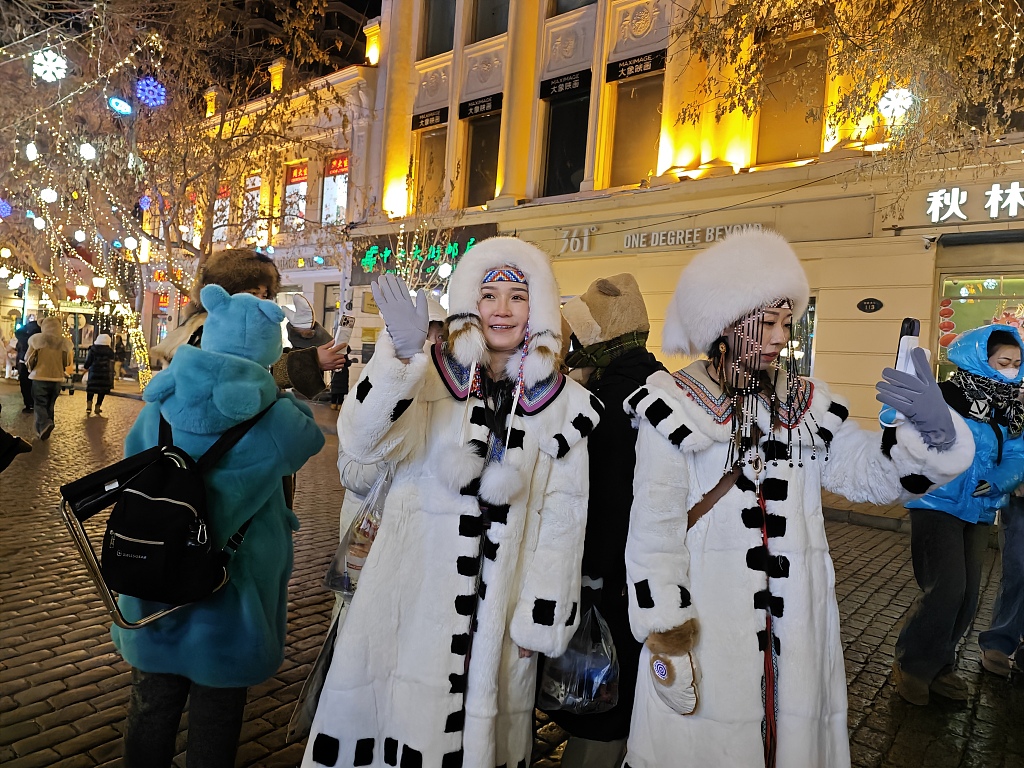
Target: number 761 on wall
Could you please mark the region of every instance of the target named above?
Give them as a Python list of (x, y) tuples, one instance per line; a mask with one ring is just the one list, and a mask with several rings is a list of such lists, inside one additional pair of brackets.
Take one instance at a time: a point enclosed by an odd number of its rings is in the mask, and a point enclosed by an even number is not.
[(597, 232), (598, 228), (595, 224), (592, 226), (561, 230), (561, 246), (559, 255), (569, 252), (573, 253), (586, 252), (590, 251), (590, 238), (591, 234)]

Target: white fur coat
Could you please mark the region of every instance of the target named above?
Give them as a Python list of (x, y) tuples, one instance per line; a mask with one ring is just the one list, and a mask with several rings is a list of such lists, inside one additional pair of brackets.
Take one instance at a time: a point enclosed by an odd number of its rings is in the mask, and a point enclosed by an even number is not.
[[(846, 684), (833, 567), (826, 540), (820, 499), (822, 487), (855, 501), (886, 503), (946, 481), (969, 466), (974, 443), (964, 422), (954, 414), (957, 444), (944, 454), (928, 449), (911, 426), (901, 426), (885, 436), (861, 430), (847, 419), (847, 405), (819, 381), (804, 381), (800, 405), (784, 416), (793, 425), (793, 463), (787, 454), (787, 429), (769, 430), (766, 408), (760, 408), (761, 454), (768, 460), (760, 481), (768, 516), (762, 515), (749, 464), (739, 482), (687, 532), (687, 510), (719, 481), (726, 466), (731, 427), (728, 403), (717, 396), (719, 389), (708, 377), (701, 361), (676, 374), (657, 372), (625, 404), (639, 424), (634, 502), (626, 553), (631, 625), (638, 641), (697, 617), (700, 629), (693, 657), (700, 674), (698, 709), (690, 716), (678, 716), (656, 695), (649, 670), (650, 652), (644, 647), (626, 762), (632, 768), (673, 768), (682, 764), (714, 768), (764, 766), (762, 681), (765, 676), (765, 644), (774, 644), (777, 667), (777, 765), (781, 768), (842, 768), (850, 765)], [(767, 611), (772, 614), (772, 637), (766, 632)]]
[[(343, 406), (339, 424), (347, 452), (363, 463), (398, 462), (378, 533), (341, 632), (310, 736), (302, 766), (404, 766), (408, 768), (524, 768), (530, 760), (536, 657), (520, 658), (519, 647), (556, 656), (563, 652), (578, 623), (580, 572), (588, 493), (586, 436), (597, 422), (600, 404), (580, 386), (559, 376), (523, 397), (523, 413), (512, 416), (510, 445), (503, 461), (483, 466), (487, 435), (478, 399), (465, 400), (468, 372), (436, 347), (404, 364), (396, 359), (389, 337), (383, 333), (374, 356)], [(481, 514), (480, 499), (493, 506), (489, 528)]]

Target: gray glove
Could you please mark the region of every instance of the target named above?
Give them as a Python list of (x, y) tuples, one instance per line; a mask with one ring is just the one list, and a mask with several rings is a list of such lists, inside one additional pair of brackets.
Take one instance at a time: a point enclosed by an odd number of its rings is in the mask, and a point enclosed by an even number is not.
[(425, 294), (422, 289), (418, 292), (415, 305), (410, 297), (407, 284), (397, 275), (384, 274), (371, 287), (374, 298), (386, 322), (387, 330), (393, 341), (397, 358), (407, 360), (423, 350), (429, 325), (428, 308)]
[(876, 400), (892, 407), (904, 415), (917, 430), (928, 445), (940, 451), (948, 449), (956, 441), (955, 430), (951, 414), (932, 374), (924, 348), (917, 347), (910, 352), (915, 371), (914, 376), (891, 368), (884, 369), (882, 375), (885, 380), (876, 384)]

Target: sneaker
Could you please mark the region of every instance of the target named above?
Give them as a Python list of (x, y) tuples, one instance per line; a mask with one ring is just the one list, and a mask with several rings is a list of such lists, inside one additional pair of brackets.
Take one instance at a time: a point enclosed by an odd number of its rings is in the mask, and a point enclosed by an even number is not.
[(982, 665), (985, 670), (992, 674), (1005, 678), (1009, 677), (1012, 671), (1010, 657), (1006, 654), (994, 649), (988, 649), (982, 651)]
[(898, 662), (893, 662), (893, 681), (900, 696), (909, 703), (923, 707), (929, 703), (929, 686), (922, 680), (903, 673)]
[(102, 411), (101, 410), (98, 406), (95, 411), (95, 412), (97, 416), (102, 415)]
[[(92, 405), (89, 403), (87, 403), (86, 411), (87, 415), (92, 413)], [(97, 412), (98, 414), (98, 410), (97, 408)]]
[(947, 667), (938, 674), (929, 687), (931, 692), (948, 699), (956, 701), (967, 701), (970, 696), (969, 688), (967, 682), (955, 672), (953, 668)]
[(44, 441), (48, 439), (52, 432), (55, 425), (52, 421), (47, 424), (39, 434), (39, 438)]
[(33, 413), (34, 411), (34, 407), (32, 406), (26, 406), (22, 409), (22, 413)]

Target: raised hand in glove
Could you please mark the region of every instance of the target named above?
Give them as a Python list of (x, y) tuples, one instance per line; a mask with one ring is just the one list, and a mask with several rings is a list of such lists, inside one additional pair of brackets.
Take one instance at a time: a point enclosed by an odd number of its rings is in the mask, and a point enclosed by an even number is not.
[(915, 347), (910, 353), (916, 374), (907, 374), (888, 367), (882, 371), (883, 381), (876, 384), (876, 400), (894, 408), (905, 416), (929, 446), (941, 451), (951, 447), (955, 440), (955, 429), (952, 417), (931, 371), (925, 349)]
[(700, 676), (693, 653), (697, 632), (697, 621), (692, 619), (680, 626), (664, 632), (651, 633), (647, 639), (646, 644), (650, 652), (649, 666), (655, 691), (661, 700), (674, 711), (682, 715), (692, 714), (698, 706), (698, 685)]
[(401, 278), (395, 275), (386, 274), (381, 276), (371, 287), (374, 298), (386, 322), (387, 330), (393, 341), (397, 358), (407, 360), (423, 350), (429, 325), (427, 301), (423, 289), (418, 292), (415, 305), (410, 297), (407, 285)]

